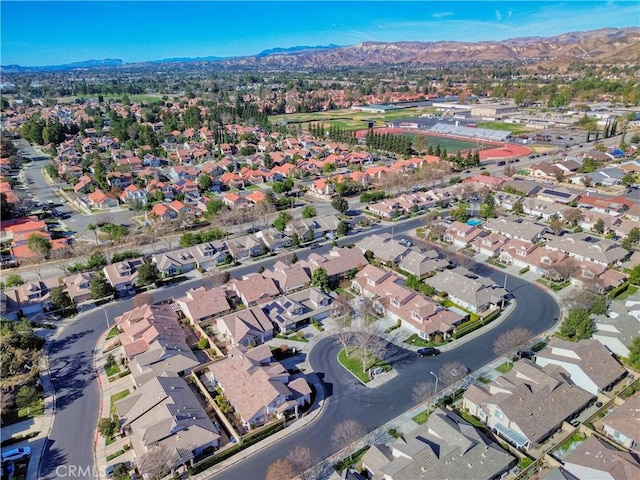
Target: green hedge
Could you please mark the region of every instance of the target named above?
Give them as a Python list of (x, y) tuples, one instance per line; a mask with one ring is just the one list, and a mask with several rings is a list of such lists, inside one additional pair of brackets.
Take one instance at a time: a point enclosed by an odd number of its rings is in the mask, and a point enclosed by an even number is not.
[(519, 270), (519, 274), (521, 275), (528, 272), (530, 269), (530, 267), (528, 266), (525, 267)]
[(609, 292), (609, 298), (615, 299), (618, 296), (623, 293), (629, 288), (630, 284), (628, 281), (613, 289)]
[(32, 432), (25, 434), (19, 435), (2, 440), (1, 445), (3, 448), (7, 446), (13, 445), (32, 438), (36, 437), (40, 434), (39, 430), (34, 432)]
[(496, 310), (483, 319), (472, 322), (469, 322), (465, 324), (455, 332), (452, 336), (455, 339), (457, 339), (482, 327), (482, 326), (486, 325), (498, 317), (501, 312), (500, 310)]

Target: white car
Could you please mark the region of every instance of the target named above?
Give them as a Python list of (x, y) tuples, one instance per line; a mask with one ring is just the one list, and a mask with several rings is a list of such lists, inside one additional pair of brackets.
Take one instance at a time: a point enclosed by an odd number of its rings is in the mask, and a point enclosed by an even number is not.
[(15, 461), (31, 455), (31, 447), (19, 447), (21, 448), (16, 448), (8, 450), (2, 452), (1, 456), (2, 462)]

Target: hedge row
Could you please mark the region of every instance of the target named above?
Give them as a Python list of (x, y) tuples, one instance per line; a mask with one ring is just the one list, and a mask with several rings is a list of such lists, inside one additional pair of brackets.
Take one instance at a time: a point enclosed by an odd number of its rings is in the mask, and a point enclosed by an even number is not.
[(609, 292), (609, 298), (615, 299), (613, 298), (615, 298), (626, 291), (629, 288), (630, 284), (628, 281), (613, 289)]
[(530, 267), (528, 266), (525, 267), (519, 270), (519, 274), (521, 275), (527, 273), (530, 269)]
[(500, 310), (496, 310), (483, 319), (468, 323), (458, 330), (453, 334), (453, 338), (457, 339), (480, 328), (485, 325), (486, 325), (498, 317), (501, 312)]

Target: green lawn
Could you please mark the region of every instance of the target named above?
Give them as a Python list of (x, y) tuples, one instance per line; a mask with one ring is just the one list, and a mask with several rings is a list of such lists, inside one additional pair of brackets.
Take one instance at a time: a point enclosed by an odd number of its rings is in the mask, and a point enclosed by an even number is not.
[[(338, 355), (338, 359), (341, 364), (361, 381), (366, 384), (370, 381), (367, 372), (362, 370), (362, 361), (354, 355), (349, 356), (343, 348)], [(369, 355), (367, 364), (367, 368), (381, 367), (386, 371), (391, 370), (391, 366), (373, 355)]]
[(106, 338), (107, 339), (113, 338), (113, 337), (117, 336), (120, 332), (117, 327), (113, 327), (109, 332)]
[(494, 369), (496, 370), (502, 374), (504, 374), (508, 372), (513, 368), (513, 364), (508, 362), (505, 362), (503, 363)]
[(292, 341), (305, 342), (305, 343), (309, 341), (304, 335), (298, 335), (297, 333), (293, 333), (293, 334), (286, 336), (288, 335), (278, 334), (277, 333), (276, 338), (290, 340)]
[(438, 343), (430, 341), (427, 341), (421, 338), (417, 334), (413, 334), (403, 342), (413, 346), (422, 347), (436, 347), (444, 344), (447, 342)]
[(503, 269), (507, 267), (507, 266), (491, 258), (486, 260), (486, 263), (488, 263), (499, 268)]
[(115, 362), (109, 366), (105, 366), (105, 371), (108, 377), (110, 377), (119, 373), (120, 372), (120, 368), (117, 362)]
[(488, 426), (481, 421), (464, 410), (455, 409), (454, 412), (456, 413), (469, 423), (477, 428), (486, 429), (487, 427)]
[(130, 389), (126, 389), (122, 391), (115, 394), (111, 396), (111, 406), (110, 410), (111, 414), (115, 414), (116, 413), (115, 408), (115, 402), (116, 402), (121, 399), (124, 398), (130, 394)]
[(626, 290), (614, 298), (617, 300), (622, 301), (627, 299), (631, 296), (636, 294), (638, 291), (638, 287), (631, 285), (626, 289)]
[(488, 122), (484, 122), (477, 124), (478, 128), (486, 128), (495, 130), (510, 131), (514, 134), (518, 134), (528, 132), (532, 130), (524, 125), (512, 124), (511, 123), (495, 122), (490, 121)]
[(9, 410), (2, 415), (2, 425), (5, 426), (17, 423), (43, 414), (44, 412), (44, 401), (41, 399), (37, 399), (39, 400), (28, 408), (14, 409)]
[(429, 416), (429, 410), (425, 410), (411, 418), (413, 421), (420, 425), (424, 424), (427, 420)]

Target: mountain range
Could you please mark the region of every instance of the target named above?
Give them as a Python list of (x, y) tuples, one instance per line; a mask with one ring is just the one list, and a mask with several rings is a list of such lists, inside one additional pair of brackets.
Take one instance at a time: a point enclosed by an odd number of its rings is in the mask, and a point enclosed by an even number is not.
[(330, 45), (322, 46), (300, 46), (265, 50), (255, 55), (240, 57), (179, 57), (147, 62), (127, 63), (117, 59), (93, 60), (62, 65), (42, 67), (26, 67), (18, 65), (0, 66), (2, 73), (12, 73), (101, 68), (112, 68), (150, 65), (160, 63), (212, 62), (229, 67), (238, 66), (254, 66), (258, 68), (317, 68), (341, 66), (348, 67), (364, 67), (372, 65), (401, 64), (411, 65), (495, 61), (526, 61), (530, 63), (546, 63), (567, 64), (576, 61), (623, 63), (640, 63), (640, 28), (608, 28), (581, 32), (573, 32), (550, 37), (524, 37), (498, 41), (462, 42), (453, 41), (419, 42), (408, 41), (391, 43), (377, 42), (368, 42), (347, 46)]

